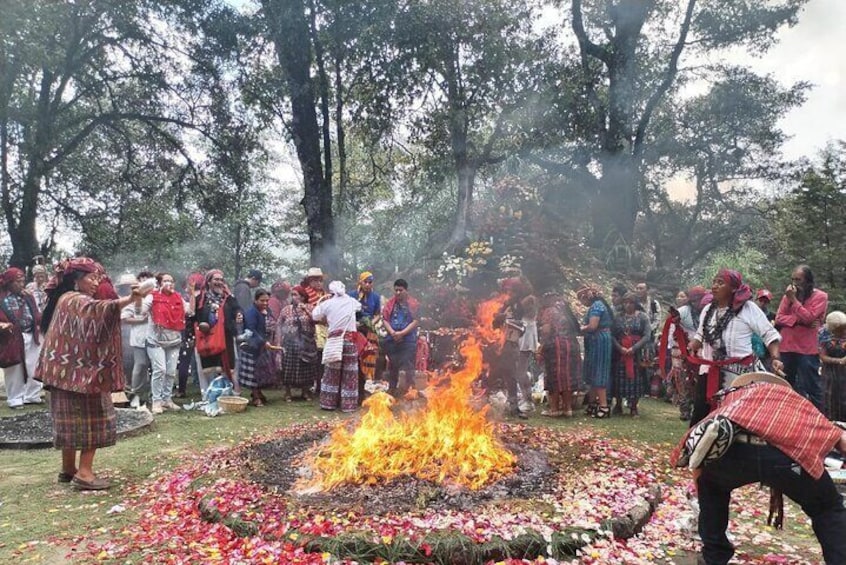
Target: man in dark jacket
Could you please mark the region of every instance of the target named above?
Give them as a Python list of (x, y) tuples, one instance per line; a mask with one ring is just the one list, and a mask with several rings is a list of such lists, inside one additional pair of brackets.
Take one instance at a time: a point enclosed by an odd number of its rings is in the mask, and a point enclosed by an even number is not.
[(243, 311), (249, 310), (253, 303), (253, 295), (254, 291), (260, 284), (263, 278), (262, 272), (256, 269), (252, 269), (248, 273), (246, 277), (236, 282), (232, 290), (238, 304)]

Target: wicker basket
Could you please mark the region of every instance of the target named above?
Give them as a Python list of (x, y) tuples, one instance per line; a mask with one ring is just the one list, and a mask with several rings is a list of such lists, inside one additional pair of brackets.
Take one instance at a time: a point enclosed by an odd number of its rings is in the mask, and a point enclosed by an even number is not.
[(227, 414), (232, 414), (242, 412), (246, 409), (248, 403), (248, 399), (238, 396), (222, 396), (217, 401), (222, 413)]

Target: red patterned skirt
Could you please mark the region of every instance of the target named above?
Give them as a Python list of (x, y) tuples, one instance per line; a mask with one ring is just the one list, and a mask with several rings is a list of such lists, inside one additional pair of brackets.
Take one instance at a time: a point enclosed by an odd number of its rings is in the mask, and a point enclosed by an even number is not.
[(344, 337), (341, 362), (326, 363), (320, 390), (320, 408), (328, 410), (334, 410), (338, 408), (345, 412), (351, 412), (358, 409), (359, 374), (358, 365), (358, 353), (352, 332), (347, 332)]
[(116, 413), (110, 393), (96, 394), (84, 394), (64, 390), (53, 387), (50, 391), (50, 409), (53, 425), (53, 443), (55, 448), (64, 449), (87, 450), (111, 446), (116, 443), (117, 433)]

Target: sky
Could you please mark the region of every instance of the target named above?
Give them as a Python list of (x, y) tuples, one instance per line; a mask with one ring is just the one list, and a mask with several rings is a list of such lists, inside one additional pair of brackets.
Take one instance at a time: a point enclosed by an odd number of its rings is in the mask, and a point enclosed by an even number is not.
[(754, 70), (770, 73), (786, 85), (799, 81), (808, 81), (814, 85), (805, 103), (785, 116), (781, 124), (784, 130), (791, 138), (784, 147), (785, 156), (791, 158), (815, 155), (828, 141), (840, 139), (846, 140), (846, 56), (843, 49), (843, 43), (846, 38), (846, 0), (811, 0), (799, 16), (799, 23), (792, 28), (783, 28), (778, 35), (780, 42), (762, 57), (757, 59), (739, 56), (737, 60), (747, 62)]
[[(745, 64), (758, 73), (769, 74), (786, 86), (803, 80), (813, 86), (806, 93), (807, 102), (787, 113), (780, 121), (779, 125), (788, 138), (781, 150), (786, 160), (816, 157), (829, 141), (846, 140), (846, 58), (843, 54), (842, 43), (846, 35), (846, 0), (810, 0), (799, 14), (798, 22), (794, 27), (782, 27), (776, 35), (778, 42), (762, 55), (753, 56), (739, 49), (725, 55), (728, 61)], [(666, 187), (671, 198), (675, 200), (691, 200), (696, 192), (690, 178), (679, 176), (669, 180)], [(761, 185), (760, 190), (774, 190)]]

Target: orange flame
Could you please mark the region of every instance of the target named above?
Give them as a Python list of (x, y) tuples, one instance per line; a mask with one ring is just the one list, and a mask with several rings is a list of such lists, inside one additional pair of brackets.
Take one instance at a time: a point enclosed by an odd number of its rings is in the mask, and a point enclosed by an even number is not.
[[(495, 436), (493, 426), (486, 418), (488, 406), (478, 410), (471, 405), (472, 384), (484, 368), (480, 340), (471, 334), (461, 346), (460, 351), (465, 361), (463, 368), (447, 374), (428, 391), (428, 402), (425, 409), (395, 416), (391, 410), (394, 399), (385, 393), (376, 393), (363, 403), (367, 410), (357, 427), (350, 432), (343, 424), (333, 431), (328, 444), (317, 449), (312, 465), (316, 480), (305, 487), (304, 491), (327, 490), (342, 484), (374, 484), (404, 476), (411, 476), (440, 483), (456, 483), (472, 489), (477, 489), (511, 472), (516, 459)], [(479, 323), (475, 332), (486, 342), (498, 337), (490, 324), (506, 298), (502, 297), (482, 303), (479, 310)]]
[(478, 322), (475, 331), (486, 344), (501, 344), (503, 340), (503, 331), (501, 327), (494, 329), (493, 325), (494, 319), (501, 310), (507, 298), (503, 293), (495, 297), (481, 303), (477, 306), (477, 314)]

